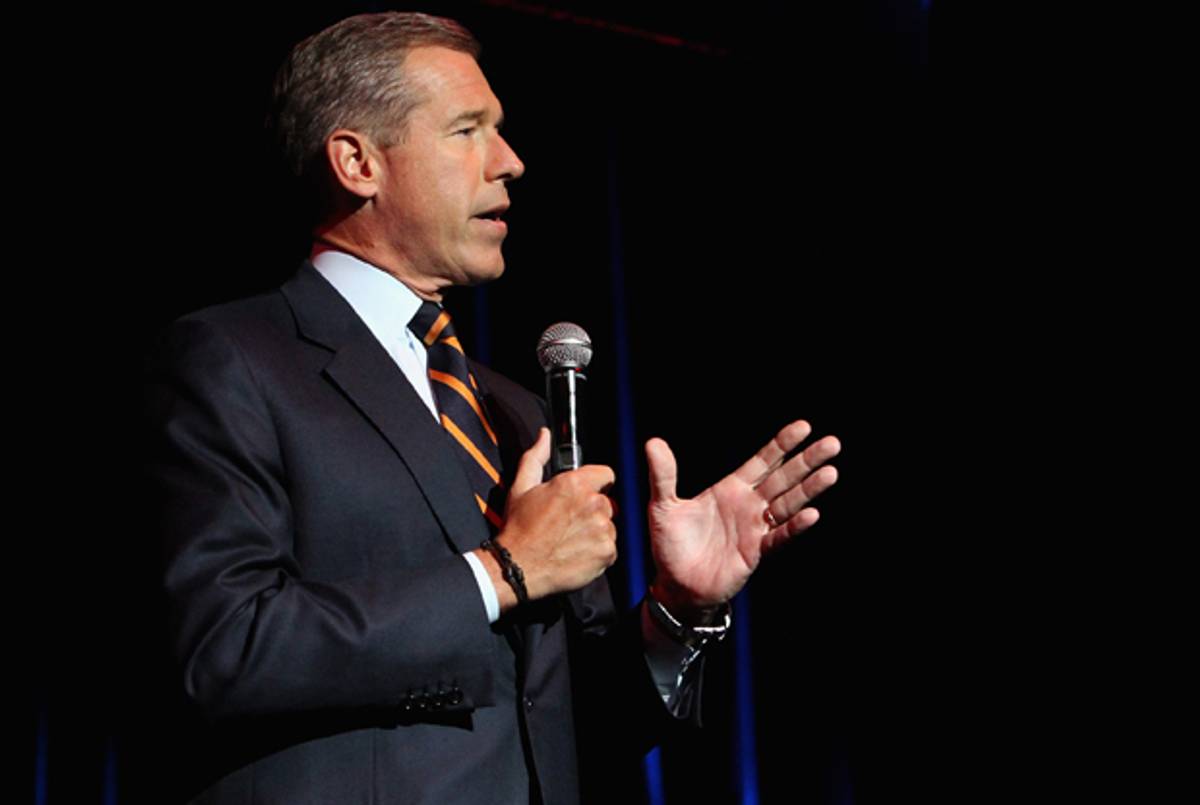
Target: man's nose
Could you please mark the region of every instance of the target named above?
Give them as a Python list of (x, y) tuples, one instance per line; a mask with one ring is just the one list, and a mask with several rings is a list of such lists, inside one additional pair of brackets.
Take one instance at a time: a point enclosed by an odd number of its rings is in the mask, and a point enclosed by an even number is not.
[(525, 171), (525, 166), (515, 152), (501, 135), (496, 134), (496, 147), (494, 152), (489, 180), (502, 180), (507, 181), (516, 179), (521, 177)]

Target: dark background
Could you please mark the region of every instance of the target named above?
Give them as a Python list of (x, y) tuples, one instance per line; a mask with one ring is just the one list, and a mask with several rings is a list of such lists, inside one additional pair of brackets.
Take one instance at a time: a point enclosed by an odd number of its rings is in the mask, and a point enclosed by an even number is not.
[[(793, 8), (758, 1), (707, 9), (688, 3), (429, 3), (421, 9), (458, 18), (481, 39), (483, 68), (506, 111), (505, 136), (526, 164), (526, 176), (512, 185), (505, 276), (484, 290), (456, 290), (447, 300), (469, 349), (532, 390), (542, 386), (532, 348), (545, 325), (565, 319), (585, 326), (597, 348), (591, 371), (589, 460), (618, 465), (618, 390), (632, 394), (642, 496), (646, 491), (641, 446), (651, 435), (666, 438), (680, 461), (680, 494), (693, 495), (743, 462), (789, 420), (802, 417), (842, 440), (841, 481), (820, 503), (822, 522), (764, 563), (743, 599), (752, 616), (752, 652), (740, 660), (730, 640), (710, 660), (704, 731), (693, 743), (662, 752), (668, 802), (739, 802), (733, 689), (738, 674), (752, 674), (758, 774), (763, 802), (884, 802), (941, 761), (916, 738), (928, 734), (928, 690), (957, 674), (953, 661), (931, 663), (932, 556), (953, 563), (939, 537), (968, 525), (941, 486), (956, 432), (982, 388), (948, 356), (969, 329), (975, 285), (961, 288), (966, 303), (947, 310), (932, 295), (945, 281), (946, 256), (933, 249), (931, 231), (945, 204), (929, 162), (935, 127), (926, 76), (930, 10), (917, 1), (857, 0)], [(48, 335), (73, 364), (69, 375), (44, 367), (27, 382), (43, 390), (40, 414), (68, 424), (30, 462), (31, 477), (46, 479), (21, 505), (56, 526), (35, 551), (31, 726), (36, 802), (129, 802), (154, 774), (140, 754), (160, 736), (154, 721), (164, 689), (153, 581), (157, 547), (137, 522), (137, 379), (144, 346), (160, 327), (188, 310), (274, 287), (294, 271), (308, 244), (260, 127), (272, 74), (293, 43), (346, 15), (385, 7), (361, 3), (197, 6), (149, 16), (106, 16), (94, 34), (81, 32), (83, 60), (72, 87), (81, 110), (65, 154), (96, 171), (69, 211), (81, 222), (67, 234), (52, 226), (47, 248), (80, 251), (66, 305), (83, 311), (82, 325)], [(628, 322), (629, 387), (620, 390), (617, 367), (617, 316)], [(620, 562), (611, 575), (620, 593), (627, 587)]]

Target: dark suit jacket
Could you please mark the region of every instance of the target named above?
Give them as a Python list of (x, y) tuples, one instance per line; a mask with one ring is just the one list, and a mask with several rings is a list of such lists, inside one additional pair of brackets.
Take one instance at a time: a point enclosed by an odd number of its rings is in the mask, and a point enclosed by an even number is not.
[[(277, 291), (191, 314), (168, 328), (150, 361), (151, 472), (157, 529), (165, 545), (165, 583), (173, 654), (201, 736), (182, 786), (187, 797), (211, 803), (474, 803), (542, 801), (552, 805), (579, 801), (576, 730), (595, 736), (584, 759), (603, 765), (607, 749), (639, 756), (677, 725), (661, 703), (645, 664), (636, 610), (617, 618), (604, 577), (580, 591), (517, 609), (521, 616), (489, 627), (478, 587), (462, 555), (489, 535), (448, 437), (363, 322), (309, 263)], [(507, 482), (546, 416), (540, 399), (481, 365), (472, 366), (499, 437)]]

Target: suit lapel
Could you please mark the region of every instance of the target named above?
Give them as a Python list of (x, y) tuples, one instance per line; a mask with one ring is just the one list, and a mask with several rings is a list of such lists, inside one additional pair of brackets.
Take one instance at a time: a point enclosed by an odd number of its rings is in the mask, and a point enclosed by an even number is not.
[[(393, 448), (414, 477), (439, 522), (450, 547), (459, 554), (476, 549), (490, 535), (485, 521), (474, 505), (463, 505), (475, 496), (444, 429), (439, 426), (405, 376), (346, 301), (307, 260), (281, 290), (294, 312), (300, 336), (333, 352), (323, 372)], [(510, 487), (522, 452), (533, 444), (536, 434), (502, 396), (492, 393), (482, 372), (476, 372), (485, 406), (499, 439), (505, 484)], [(561, 615), (562, 603), (557, 595), (521, 608), (509, 634), (519, 642), (513, 648), (523, 659), (523, 674), (531, 667), (541, 636)]]
[(488, 536), (487, 525), (474, 505), (464, 505), (475, 497), (443, 428), (439, 427), (410, 383), (352, 308), (307, 260), (281, 290), (294, 311), (299, 335), (334, 352), (323, 372), (395, 450), (415, 479), (441, 526), (450, 546), (460, 554), (474, 549)]

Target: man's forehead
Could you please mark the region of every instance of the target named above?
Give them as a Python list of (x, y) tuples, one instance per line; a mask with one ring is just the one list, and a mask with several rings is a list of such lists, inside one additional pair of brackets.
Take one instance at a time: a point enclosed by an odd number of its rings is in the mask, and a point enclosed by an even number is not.
[(425, 106), (451, 120), (481, 112), (485, 115), (502, 116), (502, 110), (481, 69), (470, 54), (441, 47), (421, 47), (411, 51), (404, 65), (414, 83), (419, 85)]

